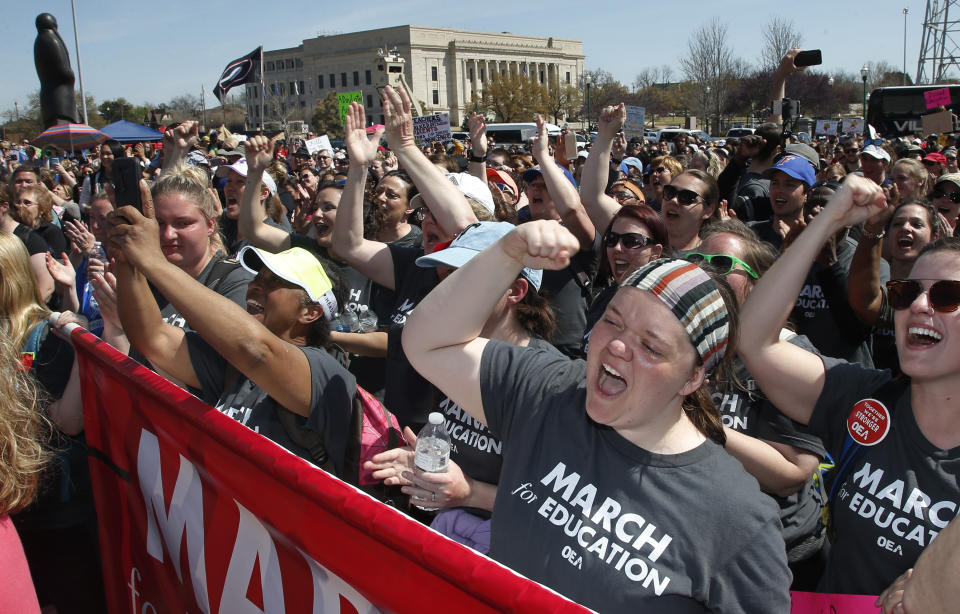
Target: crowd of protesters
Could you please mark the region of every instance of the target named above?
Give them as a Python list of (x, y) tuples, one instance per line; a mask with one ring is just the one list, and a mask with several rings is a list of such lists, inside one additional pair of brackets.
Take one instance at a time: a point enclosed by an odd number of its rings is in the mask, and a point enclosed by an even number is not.
[[(28, 144), (3, 144), (0, 192), (0, 305), (5, 382), (19, 393), (0, 400), (0, 452), (0, 504), (0, 557), (12, 580), (0, 587), (0, 605), (19, 604), (16, 611), (101, 611), (104, 606), (77, 367), (71, 346), (49, 328), (50, 313), (79, 324), (222, 412), (335, 475), (344, 477), (352, 407), (358, 384), (390, 408), (403, 427), (407, 445), (379, 454), (363, 468), (405, 495), (390, 502), (420, 521), (597, 611), (789, 611), (790, 590), (879, 595), (885, 611), (920, 611), (937, 564), (909, 572), (940, 531), (955, 541), (960, 433), (957, 411), (960, 321), (960, 177), (955, 136), (864, 140), (856, 134), (795, 143), (775, 115), (752, 136), (704, 144), (685, 134), (670, 143), (624, 137), (624, 105), (600, 110), (595, 138), (571, 160), (538, 116), (538, 136), (526, 144), (497, 145), (479, 114), (471, 115), (467, 142), (416, 143), (407, 92), (383, 89), (384, 127), (369, 128), (362, 105), (349, 106), (343, 147), (310, 152), (302, 140), (201, 133), (193, 120), (166, 129), (161, 148), (108, 141), (82, 157), (46, 158)], [(445, 414), (453, 443), (448, 471), (424, 474), (412, 462), (417, 432), (435, 410)], [(114, 164), (127, 156), (140, 161), (142, 205), (114, 201)], [(860, 442), (848, 419), (867, 399), (882, 408), (881, 435)], [(773, 79), (774, 98), (795, 69), (789, 52)], [(323, 459), (297, 436), (306, 430), (320, 437)], [(946, 562), (955, 550), (942, 548), (924, 558)], [(529, 506), (527, 491), (546, 503)]]

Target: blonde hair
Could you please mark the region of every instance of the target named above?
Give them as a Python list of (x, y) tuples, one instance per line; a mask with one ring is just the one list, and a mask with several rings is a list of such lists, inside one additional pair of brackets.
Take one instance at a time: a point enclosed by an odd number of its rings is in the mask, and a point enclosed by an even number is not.
[(18, 511), (32, 502), (37, 492), (40, 475), (49, 457), (49, 451), (43, 444), (43, 440), (50, 431), (41, 411), (38, 388), (33, 379), (21, 368), (19, 346), (15, 344), (5, 332), (0, 331), (0, 417), (0, 515)]
[(11, 233), (0, 232), (0, 315), (0, 328), (16, 347), (23, 347), (32, 328), (46, 318), (51, 313), (46, 307), (32, 271), (28, 252), (21, 240)]
[(220, 232), (218, 217), (219, 205), (214, 194), (208, 187), (209, 180), (205, 171), (197, 167), (178, 165), (167, 172), (163, 173), (151, 188), (151, 194), (154, 200), (163, 195), (181, 195), (186, 197), (194, 203), (200, 211), (206, 222), (214, 221), (214, 232), (210, 239), (210, 254), (221, 250), (226, 252)]

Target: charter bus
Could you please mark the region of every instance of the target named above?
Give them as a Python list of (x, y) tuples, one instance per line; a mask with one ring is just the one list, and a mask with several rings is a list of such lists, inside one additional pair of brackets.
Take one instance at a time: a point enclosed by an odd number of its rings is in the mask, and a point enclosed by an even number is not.
[(872, 91), (868, 102), (867, 121), (885, 138), (918, 134), (922, 133), (923, 115), (929, 112), (925, 101), (924, 92), (931, 90), (947, 88), (950, 92), (951, 103), (947, 108), (955, 114), (960, 114), (960, 85), (935, 84), (931, 85), (882, 87)]

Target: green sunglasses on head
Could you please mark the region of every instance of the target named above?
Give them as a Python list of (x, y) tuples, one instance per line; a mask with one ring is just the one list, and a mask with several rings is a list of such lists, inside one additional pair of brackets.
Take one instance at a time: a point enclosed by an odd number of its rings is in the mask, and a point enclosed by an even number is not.
[(697, 252), (692, 252), (683, 257), (689, 261), (698, 264), (705, 261), (724, 275), (726, 275), (733, 271), (738, 264), (752, 279), (759, 279), (759, 275), (744, 261), (734, 256), (723, 254), (705, 254)]

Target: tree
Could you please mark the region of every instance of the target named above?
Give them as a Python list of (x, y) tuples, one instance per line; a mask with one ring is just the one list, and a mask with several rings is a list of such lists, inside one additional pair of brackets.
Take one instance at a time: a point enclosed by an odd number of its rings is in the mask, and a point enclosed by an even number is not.
[(536, 113), (548, 114), (550, 109), (546, 106), (547, 90), (545, 86), (537, 82), (532, 76), (528, 76), (512, 71), (502, 75), (495, 72), (491, 73), (492, 78), (484, 89), (479, 105), (486, 111), (494, 114), (496, 121), (503, 122), (530, 121)]
[(790, 49), (800, 47), (802, 39), (800, 32), (796, 28), (792, 20), (773, 15), (763, 28), (763, 44), (761, 50), (761, 69), (774, 70), (779, 66), (781, 60)]
[(668, 65), (665, 64), (660, 67), (647, 68), (638, 73), (634, 80), (633, 85), (634, 91), (638, 92), (654, 86), (664, 86), (669, 84), (673, 79), (673, 69)]
[(172, 110), (191, 113), (200, 108), (200, 102), (199, 97), (192, 94), (184, 94), (173, 98), (167, 103), (167, 107)]
[[(680, 60), (684, 75), (697, 86), (695, 93), (696, 108), (702, 116), (708, 117), (713, 113), (720, 113), (736, 83), (746, 72), (746, 63), (741, 59), (736, 57), (728, 41), (728, 26), (715, 18), (710, 23), (700, 27), (693, 33), (688, 41), (688, 55)], [(719, 133), (719, 116), (716, 130)]]
[(121, 97), (114, 100), (107, 100), (100, 104), (97, 108), (100, 114), (106, 122), (111, 123), (125, 119), (131, 121), (138, 121), (134, 110), (134, 106), (124, 98)]
[(311, 127), (321, 134), (325, 133), (332, 139), (339, 139), (344, 137), (343, 125), (340, 122), (339, 105), (336, 91), (332, 91), (322, 100), (318, 101), (310, 120)]
[(583, 103), (581, 91), (571, 85), (558, 86), (545, 92), (544, 104), (547, 109), (549, 114), (553, 117), (554, 123), (559, 124), (561, 117), (566, 118), (575, 115), (581, 107)]

